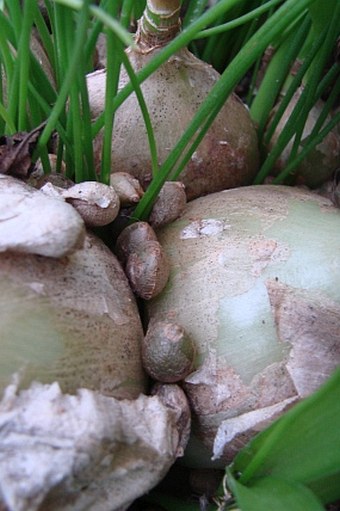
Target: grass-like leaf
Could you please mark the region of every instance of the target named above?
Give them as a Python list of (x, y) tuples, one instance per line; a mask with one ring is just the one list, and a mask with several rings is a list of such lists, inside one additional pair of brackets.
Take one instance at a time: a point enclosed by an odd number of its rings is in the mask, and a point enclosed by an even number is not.
[(277, 99), (293, 63), (297, 57), (302, 44), (306, 37), (310, 26), (310, 21), (306, 16), (297, 30), (292, 30), (280, 46), (275, 52), (267, 67), (266, 72), (254, 99), (250, 110), (253, 120), (257, 123), (259, 138), (261, 139), (264, 129), (271, 111)]
[[(116, 19), (110, 16), (102, 9), (94, 5), (90, 5), (90, 11), (95, 17), (101, 21), (114, 32), (117, 37), (121, 40), (122, 44), (128, 46), (134, 43), (132, 37)], [(70, 8), (77, 10), (81, 10), (83, 6), (82, 0), (55, 0), (55, 2)]]
[[(120, 41), (112, 30), (106, 30), (107, 57), (106, 82), (104, 117), (105, 122), (104, 127), (101, 170), (100, 180), (107, 184), (109, 183), (111, 170), (111, 152), (112, 136), (114, 121), (114, 110), (112, 104), (112, 96), (114, 97), (117, 93), (118, 88), (121, 63), (121, 61), (118, 57), (120, 50)], [(107, 12), (112, 18), (118, 15), (118, 4), (111, 2), (108, 6), (108, 10)]]

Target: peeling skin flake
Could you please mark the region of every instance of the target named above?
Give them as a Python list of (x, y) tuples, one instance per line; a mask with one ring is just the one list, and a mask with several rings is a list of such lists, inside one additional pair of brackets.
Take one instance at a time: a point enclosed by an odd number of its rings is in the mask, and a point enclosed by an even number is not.
[(175, 460), (180, 442), (176, 412), (163, 405), (158, 396), (149, 397), (141, 395), (135, 401), (117, 400), (86, 389), (79, 389), (76, 395), (63, 394), (58, 384), (44, 385), (34, 382), (29, 389), (18, 393), (16, 383), (7, 387), (0, 405), (0, 508), (4, 507), (9, 511), (37, 511), (42, 507), (51, 511), (119, 511), (125, 510), (134, 499), (148, 491), (159, 482)]
[(198, 221), (194, 221), (183, 229), (180, 234), (180, 239), (187, 239), (198, 238), (203, 237), (216, 236), (224, 231), (228, 227), (224, 221), (213, 219), (203, 219)]
[(249, 412), (236, 417), (225, 420), (220, 425), (215, 436), (212, 460), (217, 460), (224, 454), (224, 450), (229, 447), (227, 443), (234, 442), (237, 437), (245, 434), (252, 430), (259, 431), (263, 429), (263, 423), (267, 421), (272, 421), (297, 399), (296, 397), (292, 397), (286, 399), (281, 402), (274, 405)]
[(107, 198), (103, 197), (101, 197), (94, 200), (94, 203), (102, 208), (106, 208), (110, 206), (111, 201)]

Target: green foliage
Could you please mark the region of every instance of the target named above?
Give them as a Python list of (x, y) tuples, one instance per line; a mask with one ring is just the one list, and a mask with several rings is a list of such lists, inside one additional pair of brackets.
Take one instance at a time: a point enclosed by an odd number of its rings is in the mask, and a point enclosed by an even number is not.
[(234, 481), (233, 487), (237, 500), (239, 506), (242, 511), (262, 511), (265, 509), (271, 509), (277, 511), (322, 511), (325, 509), (309, 489), (303, 486), (286, 480), (268, 476), (262, 479), (257, 480), (251, 487), (241, 485), (236, 481)]
[[(1, 121), (0, 128), (4, 134), (11, 134), (16, 131), (28, 131), (46, 120), (46, 125), (40, 138), (37, 153), (48, 166), (47, 148), (55, 131), (59, 134), (58, 154), (60, 165), (62, 157), (66, 163), (67, 175), (77, 181), (95, 179), (92, 128), (86, 80), (86, 73), (93, 69), (93, 55), (98, 35), (106, 26), (109, 47), (115, 54), (115, 49), (122, 45), (126, 46), (133, 43), (132, 37), (116, 17), (119, 13), (119, 6), (111, 12), (104, 7), (116, 4), (104, 0), (101, 6), (95, 6), (88, 0), (62, 0), (54, 2), (46, 0), (45, 4), (48, 14), (48, 20), (43, 19), (36, 0), (25, 0), (22, 8), (19, 0), (5, 0), (0, 16), (0, 61), (3, 70), (2, 89), (0, 108)], [(119, 70), (121, 61), (115, 57), (108, 78), (108, 88), (117, 89)], [(34, 29), (42, 45), (38, 54), (33, 51), (30, 35)], [(105, 118), (105, 130), (109, 135), (112, 123), (112, 115), (107, 114)], [(120, 13), (124, 21), (129, 14), (127, 8)], [(102, 179), (108, 181), (107, 173), (103, 172)], [(131, 11), (132, 7), (131, 2), (125, 2)], [(41, 53), (45, 58), (40, 60)]]
[[(131, 83), (118, 92), (118, 78), (121, 65), (129, 65), (124, 56), (124, 48), (132, 43), (131, 34), (127, 31), (130, 21), (140, 16), (146, 1), (118, 0), (114, 2), (101, 0), (98, 5), (89, 0), (44, 0), (49, 20), (42, 17), (36, 0), (26, 0), (23, 4), (18, 0), (2, 0), (0, 7), (0, 61), (2, 68), (2, 80), (6, 75), (6, 85), (0, 93), (0, 133), (11, 134), (15, 131), (29, 130), (47, 120), (45, 128), (40, 138), (37, 155), (45, 156), (53, 133), (57, 132), (59, 136), (58, 156), (66, 161), (68, 175), (78, 180), (98, 178), (108, 183), (111, 165), (110, 142), (116, 109), (136, 90), (147, 129), (155, 178), (134, 216), (142, 218), (146, 216), (164, 181), (176, 178), (187, 163), (231, 91), (247, 76), (251, 75), (249, 86), (244, 99), (248, 101), (252, 116), (259, 126), (260, 142), (265, 149), (288, 101), (302, 82), (306, 84), (306, 89), (275, 147), (264, 161), (255, 183), (263, 181), (290, 140), (296, 140), (285, 172), (277, 177), (276, 182), (288, 180), (301, 160), (339, 121), (339, 115), (331, 121), (325, 121), (339, 94), (339, 64), (336, 60), (329, 70), (329, 65), (340, 30), (340, 4), (335, 0), (326, 3), (313, 0), (250, 0), (220, 0), (210, 7), (207, 0), (183, 1), (183, 31), (146, 66), (136, 74), (129, 68)], [(221, 78), (163, 164), (158, 169), (157, 150), (148, 112), (139, 85), (177, 50), (189, 45), (198, 56), (212, 62), (223, 73)], [(105, 111), (95, 123), (91, 123), (85, 76), (93, 67), (93, 54), (98, 35), (103, 31), (107, 32), (108, 58), (107, 94)], [(327, 92), (328, 98), (318, 124), (304, 144), (303, 156), (297, 151), (308, 113), (316, 101)], [(29, 37), (34, 27), (37, 32), (48, 58), (52, 72), (52, 78), (29, 46)], [(94, 171), (92, 138), (104, 127), (104, 144), (100, 177)], [(256, 78), (264, 52), (271, 45), (276, 51), (258, 87)], [(267, 124), (272, 107), (283, 90), (286, 96), (264, 139), (264, 128)], [(303, 58), (302, 68), (294, 79), (289, 78), (291, 64), (298, 57)], [(332, 74), (332, 79), (322, 79), (326, 74)], [(334, 92), (329, 94), (330, 86)]]

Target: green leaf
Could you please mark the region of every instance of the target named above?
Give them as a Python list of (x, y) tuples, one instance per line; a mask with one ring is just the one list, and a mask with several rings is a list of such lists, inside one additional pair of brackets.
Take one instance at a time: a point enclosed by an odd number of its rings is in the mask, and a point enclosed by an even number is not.
[(232, 466), (233, 473), (240, 473), (239, 482), (243, 484), (251, 485), (254, 480), (267, 476), (273, 476), (309, 486), (326, 502), (340, 497), (340, 370), (337, 370), (329, 380), (315, 393), (294, 407), (270, 427), (258, 435), (237, 456)]
[(310, 484), (309, 487), (313, 492), (321, 501), (325, 503), (329, 503), (334, 502), (339, 499), (340, 474), (340, 466), (339, 469), (335, 474), (326, 476), (324, 478), (320, 478), (316, 481)]
[(10, 132), (15, 133), (16, 129), (14, 120), (11, 117), (8, 111), (5, 107), (1, 101), (0, 103), (0, 116), (6, 123), (10, 131)]
[(279, 511), (325, 511), (320, 502), (309, 489), (302, 485), (271, 477), (267, 477), (258, 480), (248, 487), (243, 485), (233, 478), (229, 481), (231, 489), (242, 511), (262, 511), (266, 510)]
[[(112, 30), (125, 46), (133, 45), (133, 39), (130, 33), (124, 28), (120, 24), (117, 20), (110, 16), (102, 9), (94, 5), (90, 5), (90, 12), (98, 19), (103, 22), (106, 26)], [(82, 0), (54, 0), (58, 3), (67, 7), (77, 10), (81, 10), (83, 6)]]
[(313, 22), (314, 30), (315, 35), (322, 32), (325, 26), (328, 26), (331, 19), (334, 13), (336, 6), (338, 0), (326, 0), (328, 1), (320, 0), (315, 0), (309, 7), (309, 11)]

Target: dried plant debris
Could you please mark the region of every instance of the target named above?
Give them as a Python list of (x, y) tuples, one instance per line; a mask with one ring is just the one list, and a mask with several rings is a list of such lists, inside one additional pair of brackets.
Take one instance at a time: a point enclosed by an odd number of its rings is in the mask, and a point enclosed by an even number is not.
[(187, 431), (190, 416), (182, 423), (184, 416), (157, 396), (148, 397), (141, 394), (137, 400), (117, 400), (83, 388), (75, 395), (63, 394), (57, 383), (46, 385), (35, 383), (28, 390), (17, 393), (15, 383), (7, 388), (0, 407), (0, 505), (11, 511), (37, 511), (45, 508), (51, 511), (78, 511), (90, 509), (94, 511), (123, 511), (137, 498), (149, 490), (160, 481), (178, 456), (183, 452), (183, 431)]
[(32, 155), (41, 132), (44, 127), (45, 123), (43, 123), (29, 132), (19, 132), (9, 136), (4, 135), (0, 137), (0, 173), (7, 174), (20, 178), (28, 178), (34, 167), (32, 160)]

